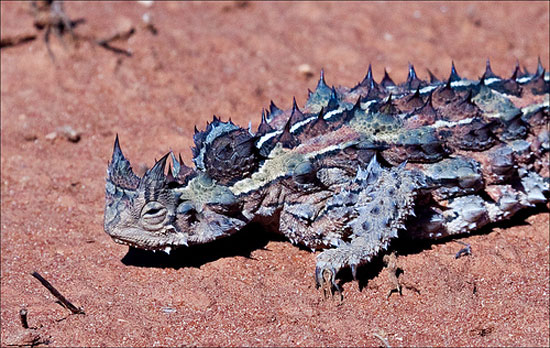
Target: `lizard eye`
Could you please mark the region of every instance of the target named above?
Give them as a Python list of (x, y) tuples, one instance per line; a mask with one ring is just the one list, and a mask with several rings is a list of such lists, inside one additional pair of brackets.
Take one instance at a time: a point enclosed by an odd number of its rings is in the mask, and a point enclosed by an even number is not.
[(161, 224), (165, 221), (167, 214), (167, 209), (161, 203), (157, 202), (148, 202), (143, 208), (141, 214), (141, 218), (145, 225), (154, 226)]

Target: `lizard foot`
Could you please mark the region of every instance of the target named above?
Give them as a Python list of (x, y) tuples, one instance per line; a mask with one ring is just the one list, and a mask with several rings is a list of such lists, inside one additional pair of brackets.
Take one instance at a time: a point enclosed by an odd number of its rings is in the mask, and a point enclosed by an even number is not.
[(341, 288), (336, 281), (336, 275), (341, 269), (347, 266), (347, 264), (343, 254), (340, 249), (331, 249), (323, 252), (317, 256), (317, 261), (315, 273), (315, 278), (317, 287), (322, 289), (324, 298), (326, 299), (330, 297), (333, 298), (337, 295), (341, 302), (343, 298)]
[(402, 296), (402, 287), (398, 279), (399, 269), (397, 265), (397, 257), (394, 251), (390, 254), (383, 255), (383, 261), (389, 273), (390, 280), (393, 286), (393, 287), (389, 292), (386, 298), (389, 298), (393, 293), (397, 293)]
[(321, 288), (323, 293), (324, 299), (333, 298), (336, 293), (341, 302), (342, 298), (342, 292), (340, 286), (336, 282), (336, 271), (332, 268), (320, 268), (318, 267), (315, 272), (316, 284), (317, 288)]

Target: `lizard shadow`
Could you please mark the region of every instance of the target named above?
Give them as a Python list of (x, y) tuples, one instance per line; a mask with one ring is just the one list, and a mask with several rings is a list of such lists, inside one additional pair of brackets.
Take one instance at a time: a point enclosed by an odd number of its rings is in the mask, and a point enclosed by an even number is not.
[(469, 233), (463, 233), (454, 235), (450, 235), (439, 239), (413, 239), (403, 236), (392, 243), (394, 250), (400, 255), (416, 254), (425, 250), (431, 249), (433, 245), (443, 244), (454, 241), (458, 241), (469, 236), (480, 235), (485, 235), (489, 234), (497, 228), (506, 229), (515, 226), (531, 226), (526, 220), (530, 216), (550, 211), (545, 205), (538, 206), (522, 210), (518, 212), (513, 216), (510, 219), (488, 224), (479, 229)]
[[(399, 256), (417, 254), (423, 251), (431, 249), (434, 245), (443, 244), (462, 239), (471, 235), (483, 235), (491, 233), (496, 228), (500, 228), (505, 229), (514, 226), (530, 226), (526, 219), (530, 216), (546, 212), (550, 212), (550, 209), (544, 205), (538, 205), (535, 207), (519, 211), (514, 216), (507, 220), (489, 224), (473, 232), (448, 236), (438, 239), (415, 239), (407, 238), (406, 231), (402, 231), (397, 239), (393, 240), (387, 251), (376, 256), (367, 264), (361, 265), (357, 270), (357, 279), (360, 291), (368, 286), (368, 282), (378, 276), (386, 266), (383, 260), (384, 255), (394, 252)], [(354, 280), (351, 272), (347, 267), (338, 273), (339, 285), (341, 285)], [(403, 269), (398, 267), (395, 271), (397, 277), (404, 273)], [(462, 248), (457, 246), (457, 252)]]
[(121, 260), (123, 264), (141, 267), (168, 268), (172, 268), (176, 269), (188, 267), (198, 268), (207, 263), (215, 261), (221, 258), (240, 256), (248, 258), (252, 258), (250, 255), (252, 251), (262, 249), (266, 250), (266, 246), (269, 241), (283, 241), (287, 240), (283, 236), (269, 231), (258, 224), (252, 223), (241, 230), (230, 236), (209, 243), (187, 247), (183, 247), (175, 249), (169, 254), (163, 251), (154, 251), (138, 249), (130, 247), (128, 252)]
[[(125, 265), (142, 267), (165, 268), (172, 268), (176, 269), (188, 267), (198, 268), (205, 264), (222, 258), (240, 256), (249, 258), (252, 251), (261, 249), (266, 250), (266, 245), (271, 241), (289, 241), (284, 236), (266, 229), (260, 224), (252, 223), (233, 235), (210, 243), (175, 249), (169, 254), (162, 251), (156, 252), (145, 250), (130, 248), (128, 252), (121, 260)], [(437, 240), (425, 239), (414, 239), (406, 238), (406, 232), (401, 234), (399, 239), (394, 240), (387, 251), (376, 256), (367, 264), (358, 267), (356, 279), (361, 292), (367, 286), (369, 281), (378, 276), (386, 266), (382, 256), (393, 251), (400, 255), (417, 254), (425, 250), (431, 249), (433, 245), (443, 244), (472, 235), (479, 235), (488, 234), (496, 228), (508, 228), (512, 226), (526, 226), (530, 225), (525, 221), (528, 216), (550, 211), (546, 206), (539, 206), (518, 212), (515, 216), (508, 220), (490, 224), (474, 232), (448, 236)], [(339, 286), (354, 280), (349, 267), (338, 272), (337, 278)], [(398, 266), (395, 271), (397, 277), (405, 271)], [(302, 250), (310, 250), (299, 246)]]

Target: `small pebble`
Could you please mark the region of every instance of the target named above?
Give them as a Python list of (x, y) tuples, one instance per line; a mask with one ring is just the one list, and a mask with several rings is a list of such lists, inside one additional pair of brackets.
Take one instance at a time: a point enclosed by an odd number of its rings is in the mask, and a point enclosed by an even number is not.
[(167, 314), (171, 314), (176, 312), (176, 309), (169, 307), (164, 307), (163, 306), (162, 311)]
[(29, 142), (37, 140), (37, 138), (38, 138), (36, 134), (30, 133), (26, 133), (22, 135), (24, 136), (23, 137), (25, 141), (29, 141)]
[(308, 64), (300, 64), (302, 65), (298, 66), (298, 72), (303, 76), (306, 78), (310, 78), (314, 76), (314, 73), (312, 67)]
[(78, 131), (74, 130), (71, 126), (67, 125), (64, 126), (59, 128), (56, 130), (68, 140), (71, 142), (76, 143), (81, 140), (81, 133)]
[(57, 132), (50, 132), (52, 133), (48, 133), (45, 137), (46, 140), (50, 140), (51, 141), (55, 140), (55, 139), (57, 136)]
[(53, 141), (57, 138), (59, 137), (63, 137), (67, 139), (69, 141), (75, 143), (79, 142), (81, 138), (81, 132), (74, 130), (71, 126), (67, 125), (64, 126), (60, 127), (59, 127), (54, 131), (50, 133), (48, 133), (45, 137), (46, 140)]

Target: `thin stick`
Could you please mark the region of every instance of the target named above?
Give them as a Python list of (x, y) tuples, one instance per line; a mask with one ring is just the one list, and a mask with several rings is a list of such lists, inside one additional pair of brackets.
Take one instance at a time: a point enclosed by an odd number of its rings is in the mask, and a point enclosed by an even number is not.
[(32, 273), (32, 277), (33, 276), (41, 282), (62, 304), (73, 313), (76, 314), (85, 314), (83, 309), (75, 306), (70, 302), (56, 289), (45, 279), (37, 272), (36, 271)]
[(121, 32), (117, 33), (108, 38), (104, 39), (96, 40), (96, 44), (108, 50), (110, 50), (118, 54), (122, 54), (128, 56), (128, 57), (132, 56), (132, 53), (126, 50), (112, 46), (111, 47), (111, 42), (116, 41), (124, 40), (128, 40), (135, 32), (135, 28), (129, 28), (131, 29)]
[(0, 48), (16, 46), (36, 39), (36, 35), (32, 34), (24, 34), (26, 35), (21, 35), (10, 37), (5, 37), (0, 39)]
[(127, 40), (135, 33), (135, 29), (133, 27), (129, 29), (128, 30), (117, 33), (108, 38), (97, 40), (98, 45), (108, 44), (114, 41), (121, 40)]
[(135, 30), (134, 28), (130, 28), (130, 29), (124, 32), (118, 33), (108, 38), (104, 39), (96, 39), (92, 36), (86, 35), (75, 34), (76, 39), (89, 42), (97, 45), (103, 48), (113, 52), (117, 54), (121, 54), (130, 57), (132, 56), (132, 53), (126, 50), (112, 46), (111, 47), (111, 42), (121, 40), (127, 40), (130, 36), (134, 34)]
[(124, 55), (130, 57), (132, 56), (132, 53), (126, 50), (122, 49), (112, 46), (107, 43), (98, 43), (98, 45), (102, 47), (115, 53)]

